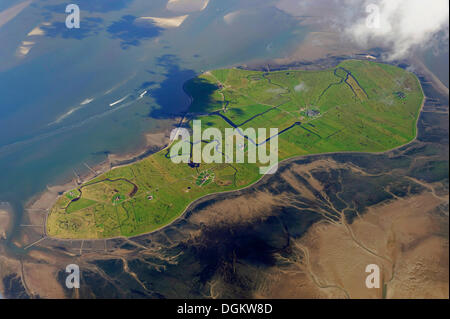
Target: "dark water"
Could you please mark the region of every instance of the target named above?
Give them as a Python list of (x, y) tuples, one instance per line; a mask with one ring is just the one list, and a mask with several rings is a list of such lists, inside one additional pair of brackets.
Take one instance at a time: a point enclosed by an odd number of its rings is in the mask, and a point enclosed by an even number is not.
[[(81, 10), (81, 29), (71, 30), (65, 29), (65, 0), (35, 1), (14, 18), (0, 28), (0, 149), (0, 201), (9, 201), (19, 217), (24, 203), (50, 185), (73, 179), (73, 170), (80, 174), (87, 170), (83, 162), (93, 165), (105, 159), (108, 153), (125, 153), (141, 148), (144, 134), (168, 124), (166, 119), (187, 109), (188, 101), (182, 89), (182, 83), (205, 70), (229, 66), (254, 60), (287, 56), (292, 48), (301, 42), (306, 32), (295, 19), (277, 10), (265, 1), (211, 0), (205, 10), (188, 13), (171, 11), (166, 8), (167, 0), (113, 0), (77, 1)], [(167, 29), (152, 23), (138, 23), (138, 17), (174, 17), (189, 14), (180, 27)], [(1, 1), (0, 11), (18, 2)], [(26, 35), (37, 27), (41, 28), (43, 35)], [(20, 46), (27, 50), (31, 48), (26, 55), (20, 54)], [(229, 20), (223, 18), (234, 12)], [(112, 107), (109, 105), (123, 99)], [(146, 90), (147, 94), (139, 98)]]
[(430, 49), (426, 51), (423, 57), (423, 61), (428, 68), (429, 68), (431, 72), (435, 74), (444, 85), (448, 88), (449, 86), (449, 52), (447, 47), (446, 49), (436, 50)]

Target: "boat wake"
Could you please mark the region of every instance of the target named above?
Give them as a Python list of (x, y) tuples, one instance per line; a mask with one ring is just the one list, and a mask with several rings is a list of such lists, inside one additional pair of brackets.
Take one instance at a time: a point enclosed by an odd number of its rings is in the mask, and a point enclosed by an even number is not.
[(62, 115), (60, 116), (54, 121), (48, 124), (48, 126), (49, 126), (60, 123), (62, 121), (74, 113), (82, 108), (86, 105), (90, 103), (95, 99), (93, 98), (88, 98), (83, 101), (77, 106), (71, 109)]

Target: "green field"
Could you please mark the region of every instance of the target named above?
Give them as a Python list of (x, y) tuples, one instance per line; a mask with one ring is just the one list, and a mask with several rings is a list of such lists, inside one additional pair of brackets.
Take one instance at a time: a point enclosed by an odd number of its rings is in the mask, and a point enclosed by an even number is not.
[[(319, 71), (287, 71), (265, 72), (231, 69), (217, 70), (205, 73), (185, 83), (185, 90), (193, 99), (190, 109), (191, 119), (201, 119), (203, 131), (209, 126), (223, 130), (232, 127), (222, 116), (242, 128), (279, 128), (279, 160), (304, 155), (344, 151), (381, 152), (406, 144), (416, 137), (416, 123), (424, 97), (418, 80), (413, 74), (394, 66), (367, 61), (347, 60), (335, 68)], [(132, 236), (152, 231), (166, 225), (181, 215), (191, 202), (208, 194), (240, 189), (260, 180), (259, 164), (241, 163), (201, 163), (199, 167), (192, 167), (185, 163), (175, 164), (168, 156), (170, 147), (138, 162), (112, 170), (59, 197), (47, 219), (47, 232), (49, 236), (61, 238), (107, 238), (119, 236)], [(248, 144), (241, 146), (247, 151)]]

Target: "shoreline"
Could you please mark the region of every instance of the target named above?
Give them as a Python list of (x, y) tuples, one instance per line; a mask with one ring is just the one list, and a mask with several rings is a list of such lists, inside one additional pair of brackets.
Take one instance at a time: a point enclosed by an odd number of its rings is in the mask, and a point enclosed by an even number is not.
[[(54, 203), (61, 194), (61, 190), (53, 194), (51, 204), (46, 201), (45, 209), (33, 207), (35, 204), (39, 204), (47, 192), (52, 192), (54, 188), (61, 189), (65, 192), (79, 185), (72, 182), (61, 185), (54, 186), (50, 188), (35, 201), (28, 209), (41, 209), (46, 211), (44, 223), (44, 229), (43, 238), (48, 238), (54, 240), (71, 241), (84, 240), (97, 241), (110, 240), (120, 238), (125, 238), (129, 239), (147, 235), (161, 230), (177, 221), (186, 214), (190, 207), (209, 197), (234, 192), (238, 192), (249, 188), (264, 180), (265, 175), (254, 182), (242, 188), (238, 189), (208, 194), (201, 197), (189, 203), (181, 213), (170, 222), (152, 231), (128, 237), (124, 236), (119, 236), (108, 238), (61, 238), (48, 236), (46, 229), (48, 216), (51, 208)], [(426, 98), (419, 75), (412, 72), (416, 76), (423, 95), (423, 99), (420, 107), (418, 111), (415, 123), (415, 135), (413, 139), (407, 143), (385, 151), (379, 152), (364, 152), (346, 151), (322, 153), (312, 154), (297, 156), (285, 159), (277, 163), (277, 165), (286, 165), (293, 161), (314, 156), (322, 156), (344, 154), (365, 154), (376, 155), (385, 154), (407, 146), (417, 140), (418, 134), (418, 127), (419, 119), (425, 103)], [(120, 163), (111, 165), (109, 161), (109, 155), (107, 160), (93, 168), (97, 174), (91, 172), (83, 176), (82, 181), (84, 183), (109, 170), (118, 167), (127, 166), (139, 161), (154, 153), (165, 149), (170, 146), (170, 142), (162, 148), (155, 151), (154, 152), (146, 147), (147, 150), (136, 156), (135, 152), (116, 157), (122, 161)], [(339, 62), (343, 59), (352, 59), (348, 57), (333, 57), (332, 60)], [(181, 124), (185, 118), (183, 118), (177, 122)], [(387, 63), (398, 66), (398, 63)], [(108, 162), (110, 167), (105, 169)], [(163, 134), (161, 133), (153, 133), (156, 134)], [(278, 66), (281, 68), (284, 66)], [(100, 171), (98, 168), (100, 165)]]
[(15, 217), (13, 207), (7, 202), (0, 202), (0, 240), (7, 240), (8, 238), (9, 233), (12, 229), (11, 228), (15, 221)]
[[(148, 133), (144, 134), (145, 142), (145, 146), (131, 152), (122, 154), (108, 154), (106, 159), (99, 163), (88, 168), (87, 171), (81, 174), (74, 173), (74, 177), (72, 180), (63, 182), (49, 186), (47, 185), (46, 189), (28, 199), (25, 203), (23, 208), (24, 212), (32, 210), (49, 211), (58, 197), (63, 193), (88, 181), (114, 168), (132, 164), (167, 147), (164, 140), (169, 139), (170, 129), (170, 125), (169, 128), (160, 129), (152, 133)], [(178, 122), (172, 121), (175, 125)]]

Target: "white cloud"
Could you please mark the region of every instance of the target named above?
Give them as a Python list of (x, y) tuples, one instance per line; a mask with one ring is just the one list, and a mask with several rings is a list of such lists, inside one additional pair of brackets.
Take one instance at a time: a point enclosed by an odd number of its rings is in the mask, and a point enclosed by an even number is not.
[(375, 4), (379, 9), (379, 27), (370, 27), (370, 18), (368, 23), (368, 16), (374, 14), (374, 12), (369, 13), (365, 16), (359, 18), (356, 23), (347, 28), (346, 32), (361, 45), (367, 47), (378, 45), (387, 48), (390, 53), (388, 58), (395, 59), (406, 57), (414, 48), (421, 47), (425, 47), (431, 44), (439, 32), (444, 32), (448, 38), (449, 14), (449, 4), (447, 0), (434, 0), (430, 1), (420, 0), (381, 0), (375, 1), (366, 1), (364, 8), (369, 4)]
[[(385, 49), (388, 54), (386, 58), (393, 59), (406, 58), (415, 48), (422, 48), (434, 45), (440, 35), (440, 40), (445, 39), (448, 47), (449, 9), (448, 0), (319, 0), (279, 0), (276, 6), (280, 9), (291, 15), (308, 19), (308, 23), (312, 23), (321, 30), (336, 32), (344, 35), (355, 41), (363, 49), (378, 47)], [(370, 13), (366, 12), (366, 7), (371, 4), (376, 5), (379, 9), (380, 28), (369, 28), (366, 23)]]

